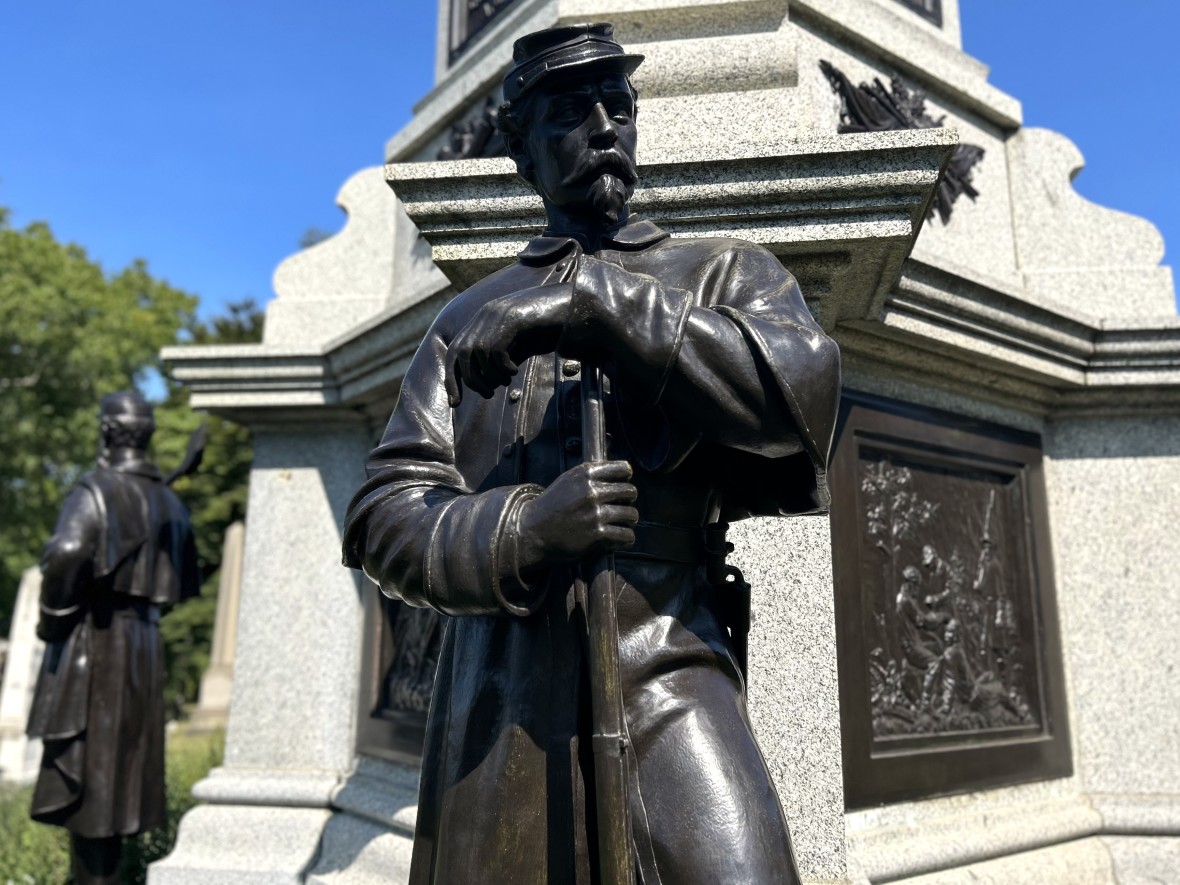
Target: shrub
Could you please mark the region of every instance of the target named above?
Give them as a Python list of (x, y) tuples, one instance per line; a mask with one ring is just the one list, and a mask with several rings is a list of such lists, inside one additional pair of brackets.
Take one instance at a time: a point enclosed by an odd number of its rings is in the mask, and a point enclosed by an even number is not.
[[(165, 826), (124, 842), (122, 874), (124, 882), (133, 885), (145, 884), (147, 866), (170, 852), (175, 840), (179, 820), (195, 803), (191, 795), (192, 786), (205, 776), (212, 767), (221, 763), (225, 736), (220, 732), (194, 734), (178, 729), (169, 734), (166, 755), (166, 781), (167, 815)], [(32, 787), (17, 788), (0, 788), (0, 885), (66, 885), (70, 878), (69, 838), (66, 830), (35, 823), (28, 817)]]
[(23, 787), (0, 787), (0, 883), (7, 885), (64, 885), (70, 878), (69, 838), (64, 829), (36, 824), (28, 817), (33, 790), (31, 786)]

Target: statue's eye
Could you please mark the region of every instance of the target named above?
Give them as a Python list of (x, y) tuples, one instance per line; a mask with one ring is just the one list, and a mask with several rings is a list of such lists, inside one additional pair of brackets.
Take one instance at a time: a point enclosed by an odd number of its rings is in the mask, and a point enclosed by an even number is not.
[(619, 100), (611, 103), (609, 107), (609, 113), (612, 118), (618, 121), (623, 122), (629, 121), (633, 115), (633, 109), (630, 102)]
[(552, 118), (556, 121), (565, 124), (574, 124), (579, 122), (582, 118), (581, 113), (577, 107), (572, 105), (565, 105), (557, 110)]

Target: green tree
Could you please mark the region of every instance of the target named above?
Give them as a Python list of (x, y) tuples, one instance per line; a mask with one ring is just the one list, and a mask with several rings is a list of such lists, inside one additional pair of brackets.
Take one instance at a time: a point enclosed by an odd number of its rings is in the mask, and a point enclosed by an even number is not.
[(0, 207), (0, 635), (7, 635), (20, 572), (37, 561), (39, 551), (50, 534), (63, 497), (81, 473), (92, 464), (97, 451), (97, 405), (102, 394), (143, 383), (158, 366), (158, 349), (176, 340), (179, 330), (195, 326), (196, 298), (153, 277), (142, 260), (110, 276), (77, 245), (59, 243), (45, 223), (34, 223), (17, 230), (10, 225), (8, 211)]
[[(20, 231), (9, 227), (7, 211), (0, 207), (0, 635), (7, 635), (20, 574), (37, 560), (65, 496), (81, 474), (93, 465), (98, 446), (98, 401), (104, 393), (136, 386), (142, 388), (160, 372), (159, 349), (170, 343), (239, 344), (261, 339), (263, 314), (251, 300), (229, 305), (227, 313), (202, 322), (195, 317), (197, 299), (152, 277), (141, 260), (115, 275), (107, 275), (79, 246), (59, 244), (46, 224), (34, 223)], [(175, 711), (195, 699), (200, 677), (207, 664), (215, 614), (217, 582), (225, 531), (232, 522), (244, 518), (252, 448), (248, 429), (215, 417), (203, 417), (190, 409), (188, 390), (165, 379), (167, 397), (156, 405), (157, 431), (153, 438), (151, 457), (166, 471), (181, 463), (190, 434), (205, 420), (208, 424), (205, 458), (197, 474), (177, 480), (174, 487), (190, 510), (204, 572), (201, 596), (176, 607), (162, 622), (161, 631), (168, 665), (167, 696)]]

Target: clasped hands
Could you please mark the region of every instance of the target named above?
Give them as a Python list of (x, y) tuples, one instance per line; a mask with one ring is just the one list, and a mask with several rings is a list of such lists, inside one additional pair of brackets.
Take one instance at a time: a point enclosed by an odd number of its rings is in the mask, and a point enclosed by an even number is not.
[(445, 360), (445, 386), (451, 408), (460, 405), (464, 385), (485, 398), (491, 398), (498, 387), (507, 386), (518, 372), (519, 364), (529, 357), (554, 351), (564, 329), (573, 298), (573, 284), (560, 282), (516, 292), (490, 301), (482, 306), (449, 344)]
[[(647, 347), (642, 322), (622, 333), (608, 331), (619, 310), (625, 308), (644, 313), (646, 301), (660, 289), (655, 279), (586, 254), (578, 254), (553, 282), (517, 291), (484, 304), (450, 342), (445, 357), (445, 386), (451, 408), (460, 405), (464, 385), (485, 398), (491, 398), (498, 387), (509, 385), (525, 358), (555, 352), (561, 345), (563, 356), (579, 359), (602, 356), (607, 348), (642, 351)], [(593, 347), (601, 352), (593, 354), (573, 352)]]
[[(624, 460), (580, 464), (564, 472), (540, 494), (522, 504), (512, 530), (517, 534), (517, 566), (523, 571), (624, 548), (635, 542), (633, 528), (639, 517), (630, 464)], [(449, 344), (445, 361), (445, 385), (452, 409), (461, 403), (463, 385), (487, 399), (500, 387), (509, 385), (526, 358), (556, 351), (570, 314), (576, 283), (558, 282), (517, 292), (485, 303)], [(578, 262), (597, 260), (580, 255)]]

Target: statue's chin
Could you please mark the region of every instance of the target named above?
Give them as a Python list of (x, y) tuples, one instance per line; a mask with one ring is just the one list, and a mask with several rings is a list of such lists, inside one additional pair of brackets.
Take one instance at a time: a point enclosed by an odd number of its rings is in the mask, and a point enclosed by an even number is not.
[(590, 202), (596, 215), (610, 225), (617, 224), (624, 215), (632, 190), (627, 184), (612, 174), (604, 173), (595, 180), (590, 189)]

